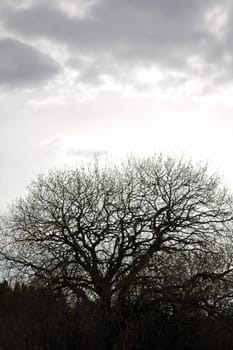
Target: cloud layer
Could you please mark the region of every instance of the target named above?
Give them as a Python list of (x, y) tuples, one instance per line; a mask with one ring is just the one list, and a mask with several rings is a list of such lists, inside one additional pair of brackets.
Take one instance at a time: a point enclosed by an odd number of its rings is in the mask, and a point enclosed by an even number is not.
[(31, 46), (10, 38), (0, 39), (0, 86), (11, 87), (9, 88), (28, 87), (32, 87), (38, 84), (42, 83), (55, 75), (59, 71), (59, 67), (57, 63), (48, 56), (42, 53), (35, 48)]
[[(232, 25), (233, 17), (232, 2), (228, 0), (219, 1), (215, 0), (122, 0), (62, 1), (52, 1), (48, 4), (43, 0), (25, 1), (24, 6), (16, 7), (16, 0), (12, 0), (2, 5), (1, 23), (12, 36), (19, 36), (25, 41), (46, 42), (52, 49), (53, 45), (60, 45), (66, 52), (67, 59), (63, 62), (63, 66), (73, 70), (78, 76), (77, 83), (100, 84), (105, 75), (117, 81), (130, 81), (139, 67), (148, 69), (154, 67), (160, 70), (168, 77), (175, 74), (183, 76), (181, 80), (196, 77), (204, 78), (214, 84), (233, 80), (233, 56)], [(23, 63), (25, 58), (27, 63), (36, 61), (31, 78), (36, 83), (39, 76), (50, 78), (56, 71), (54, 62), (32, 49), (23, 56), (23, 47), (19, 47)], [(23, 75), (27, 81), (27, 76), (22, 66), (22, 79), (17, 77), (18, 71), (9, 75), (10, 79), (14, 80), (23, 82)], [(0, 45), (0, 53), (4, 50), (4, 45)]]

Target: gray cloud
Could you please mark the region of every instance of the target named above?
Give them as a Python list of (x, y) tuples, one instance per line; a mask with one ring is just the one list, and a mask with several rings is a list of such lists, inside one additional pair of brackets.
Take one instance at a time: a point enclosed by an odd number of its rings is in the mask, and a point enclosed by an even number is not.
[[(100, 81), (99, 77), (104, 73), (125, 80), (125, 73), (138, 66), (147, 67), (156, 66), (168, 73), (173, 70), (189, 75), (198, 74), (218, 81), (232, 79), (233, 75), (232, 61), (233, 57), (232, 24), (233, 17), (232, 10), (232, 3), (227, 0), (218, 1), (214, 0), (123, 0), (100, 0), (93, 2), (89, 12), (83, 17), (71, 16), (60, 6), (53, 2), (48, 5), (39, 0), (35, 2), (31, 2), (31, 6), (16, 9), (9, 6), (4, 8), (2, 20), (7, 29), (30, 39), (46, 39), (50, 41), (65, 44), (70, 53), (70, 60), (66, 63), (81, 73), (79, 80), (98, 84)], [(74, 65), (75, 60), (81, 63), (80, 59), (87, 58), (86, 64)], [(216, 25), (215, 31), (212, 29)]]
[(59, 66), (55, 61), (45, 54), (40, 52), (35, 48), (29, 45), (23, 43), (17, 40), (12, 39), (8, 38), (3, 38), (5, 39), (0, 39), (0, 85), (6, 87), (16, 88), (21, 87), (33, 87), (36, 85), (48, 80), (56, 74), (59, 70)]

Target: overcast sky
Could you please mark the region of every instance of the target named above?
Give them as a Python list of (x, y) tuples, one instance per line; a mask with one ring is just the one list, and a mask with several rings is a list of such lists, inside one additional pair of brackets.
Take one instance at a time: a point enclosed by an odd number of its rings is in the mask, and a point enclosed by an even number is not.
[(195, 160), (209, 161), (210, 167), (224, 175), (225, 181), (233, 190), (233, 0), (32, 0), (0, 0), (0, 159), (1, 163), (0, 180), (0, 207), (4, 208), (8, 202), (24, 192), (25, 187), (35, 175), (52, 167), (74, 164), (81, 159), (90, 159), (96, 151), (101, 157), (112, 153), (121, 155), (132, 152), (161, 152), (191, 157)]

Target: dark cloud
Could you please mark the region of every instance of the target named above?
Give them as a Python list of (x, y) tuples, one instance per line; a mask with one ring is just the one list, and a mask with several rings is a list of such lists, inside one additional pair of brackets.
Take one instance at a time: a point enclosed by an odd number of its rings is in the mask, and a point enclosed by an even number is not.
[(70, 65), (80, 72), (80, 80), (98, 83), (102, 74), (107, 74), (119, 78), (125, 79), (124, 72), (128, 72), (136, 67), (147, 67), (156, 66), (166, 72), (175, 71), (191, 74), (205, 75), (219, 81), (233, 75), (232, 62), (233, 55), (232, 26), (232, 3), (226, 0), (219, 1), (215, 0), (116, 0), (97, 0), (93, 3), (85, 17), (71, 16), (61, 7), (52, 2), (48, 5), (39, 0), (32, 3), (30, 7), (16, 9), (12, 7), (5, 8), (2, 20), (7, 29), (28, 38), (42, 38), (54, 42), (65, 44), (70, 54), (71, 59), (66, 64), (85, 58), (92, 59), (84, 64)]
[(39, 51), (35, 48), (31, 46), (10, 38), (0, 39), (0, 85), (6, 87), (14, 88), (23, 87), (33, 87), (39, 84), (48, 80), (56, 74), (57, 74), (59, 70), (59, 66), (55, 61), (45, 54)]

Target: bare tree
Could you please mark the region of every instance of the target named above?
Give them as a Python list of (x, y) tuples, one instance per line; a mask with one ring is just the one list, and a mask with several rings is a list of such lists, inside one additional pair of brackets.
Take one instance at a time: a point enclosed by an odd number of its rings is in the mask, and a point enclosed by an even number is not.
[[(151, 266), (155, 269), (159, 260), (169, 258), (179, 252), (219, 255), (226, 251), (226, 247), (231, 240), (232, 204), (231, 198), (221, 186), (217, 176), (209, 176), (207, 167), (198, 167), (168, 158), (153, 157), (139, 160), (132, 158), (122, 165), (102, 167), (98, 165), (63, 171), (51, 171), (48, 176), (40, 176), (30, 185), (27, 197), (16, 201), (2, 220), (1, 226), (2, 240), (1, 254), (10, 270), (24, 276), (36, 276), (52, 284), (73, 292), (82, 303), (89, 305), (97, 305), (99, 321), (102, 329), (109, 326), (114, 310), (120, 310), (128, 295), (134, 291), (136, 301), (143, 297), (146, 288), (147, 294), (152, 281)], [(182, 282), (184, 286), (202, 279), (221, 278), (231, 271), (230, 253), (221, 265), (215, 268), (207, 269), (207, 265), (192, 273)], [(105, 336), (102, 346), (99, 338), (99, 348), (103, 349), (107, 341)], [(105, 331), (111, 339), (111, 332)]]

